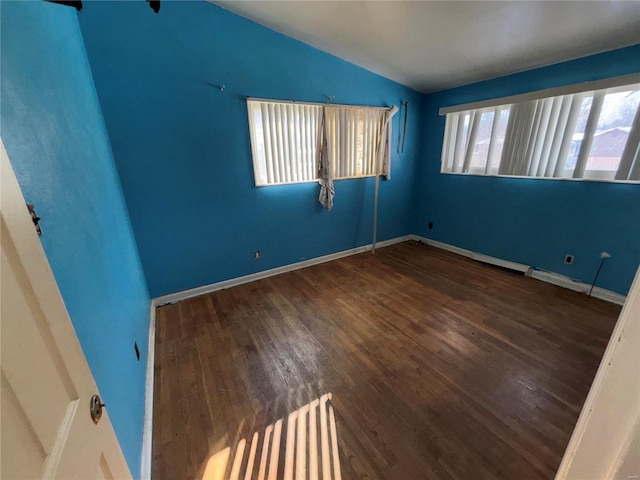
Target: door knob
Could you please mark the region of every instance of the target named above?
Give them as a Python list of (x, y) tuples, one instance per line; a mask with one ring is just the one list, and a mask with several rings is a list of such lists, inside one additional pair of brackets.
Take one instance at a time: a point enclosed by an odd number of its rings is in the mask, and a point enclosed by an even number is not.
[(102, 415), (102, 409), (106, 406), (101, 400), (100, 396), (96, 394), (91, 397), (90, 404), (90, 414), (92, 419), (95, 424), (99, 424), (98, 423)]

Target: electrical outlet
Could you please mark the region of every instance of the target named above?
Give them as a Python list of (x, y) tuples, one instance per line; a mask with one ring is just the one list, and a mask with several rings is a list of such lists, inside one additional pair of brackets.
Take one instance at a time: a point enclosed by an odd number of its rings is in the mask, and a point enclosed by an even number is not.
[(570, 265), (572, 264), (574, 260), (574, 256), (572, 255), (566, 255), (564, 261), (565, 264)]
[(433, 229), (433, 222), (429, 222), (428, 224), (428, 228), (431, 229)]
[(255, 260), (259, 260), (261, 257), (261, 252), (259, 251), (255, 251), (254, 255), (255, 259)]

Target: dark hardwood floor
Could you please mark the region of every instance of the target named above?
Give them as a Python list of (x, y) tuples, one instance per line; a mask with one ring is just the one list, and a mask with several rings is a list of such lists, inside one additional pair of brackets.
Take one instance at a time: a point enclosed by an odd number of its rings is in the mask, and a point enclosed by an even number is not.
[(408, 242), (273, 277), (158, 308), (157, 313), (153, 439), (153, 480), (200, 478), (210, 456), (259, 430), (324, 393), (332, 392), (336, 415), (343, 479), (551, 479), (558, 467), (620, 310), (618, 306), (415, 242)]

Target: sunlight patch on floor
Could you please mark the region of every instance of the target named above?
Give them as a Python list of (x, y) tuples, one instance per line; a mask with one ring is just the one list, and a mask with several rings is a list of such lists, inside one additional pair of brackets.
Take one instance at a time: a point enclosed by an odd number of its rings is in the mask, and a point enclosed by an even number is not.
[(225, 473), (230, 454), (230, 448), (228, 447), (223, 450), (211, 456), (208, 461), (203, 475), (202, 480), (224, 480)]
[(327, 393), (289, 414), (286, 423), (283, 417), (265, 428), (264, 432), (255, 432), (248, 447), (247, 439), (241, 439), (238, 443), (231, 465), (231, 448), (227, 447), (209, 458), (203, 475), (202, 480), (251, 480), (258, 471), (257, 480), (341, 480), (341, 475), (335, 414), (331, 399), (333, 394)]

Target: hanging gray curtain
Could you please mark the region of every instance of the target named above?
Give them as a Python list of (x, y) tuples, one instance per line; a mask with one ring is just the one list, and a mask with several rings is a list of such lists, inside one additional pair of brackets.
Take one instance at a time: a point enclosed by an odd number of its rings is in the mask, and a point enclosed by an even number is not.
[(326, 210), (331, 210), (333, 206), (333, 200), (335, 193), (331, 163), (328, 152), (327, 137), (326, 107), (323, 108), (318, 137), (318, 180), (321, 187), (318, 200)]

